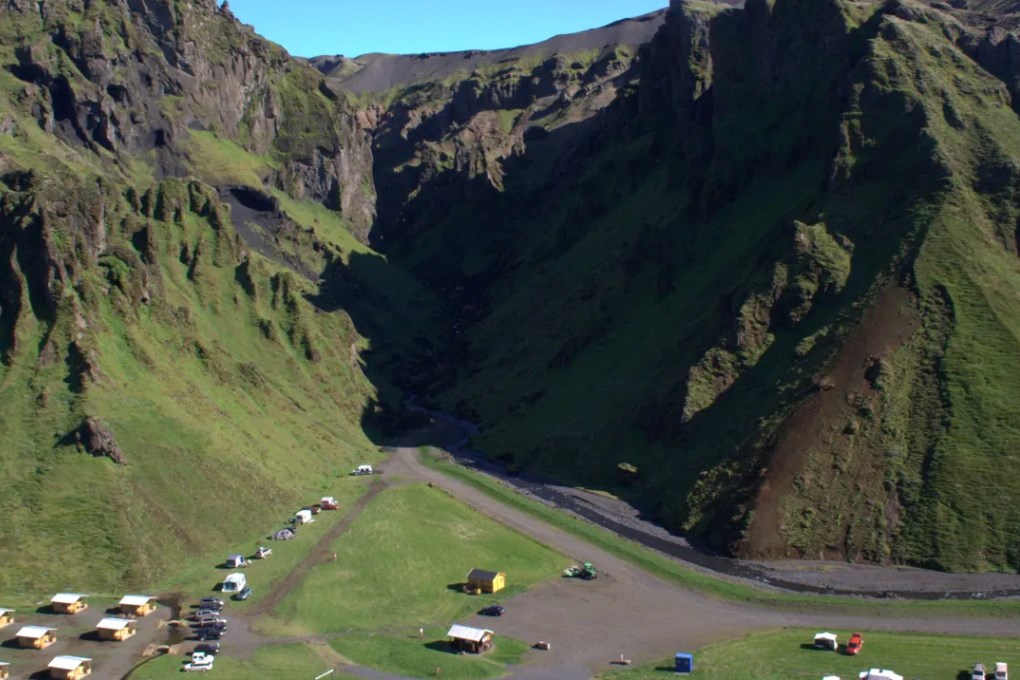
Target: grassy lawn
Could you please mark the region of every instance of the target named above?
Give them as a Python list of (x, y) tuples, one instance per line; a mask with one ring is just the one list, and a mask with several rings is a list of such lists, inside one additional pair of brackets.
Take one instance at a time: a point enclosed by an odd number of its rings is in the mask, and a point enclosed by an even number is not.
[(528, 647), (526, 643), (498, 637), (494, 649), (483, 655), (461, 654), (451, 653), (443, 641), (446, 631), (446, 627), (428, 627), (424, 641), (416, 636), (384, 636), (364, 634), (353, 634), (332, 640), (332, 645), (345, 656), (371, 668), (401, 674), (411, 674), (417, 677), (432, 676), (436, 667), (440, 668), (439, 677), (471, 680), (499, 676), (503, 674), (507, 665), (519, 664)]
[[(277, 608), (275, 621), (267, 623), (267, 629), (278, 634), (298, 635), (356, 630), (417, 632), (418, 626), (447, 624), (496, 599), (501, 599), (537, 582), (558, 575), (562, 555), (467, 508), (439, 489), (415, 485), (386, 490), (368, 506), (354, 526), (334, 547), (340, 560), (312, 567), (302, 584)], [(473, 566), (507, 572), (509, 588), (493, 597), (471, 597), (454, 590)]]
[(887, 615), (892, 612), (902, 615), (949, 615), (999, 617), (1015, 615), (1020, 609), (1020, 601), (907, 601), (883, 600), (880, 604), (848, 597), (776, 593), (726, 581), (694, 570), (607, 530), (523, 496), (486, 475), (478, 474), (459, 465), (445, 462), (426, 450), (422, 460), (435, 469), (469, 484), (512, 507), (532, 515), (585, 540), (659, 577), (723, 599), (764, 606), (802, 610), (838, 610), (845, 613), (874, 613), (880, 611)]
[[(309, 503), (317, 500), (322, 495), (333, 495), (340, 504), (340, 510), (320, 513), (312, 524), (302, 527), (292, 541), (272, 541), (267, 538), (270, 532), (286, 526), (286, 517), (281, 516), (277, 525), (263, 527), (261, 531), (255, 531), (239, 540), (231, 550), (243, 554), (247, 557), (252, 556), (257, 545), (264, 545), (273, 549), (272, 556), (264, 560), (255, 560), (252, 566), (243, 570), (254, 594), (248, 601), (231, 603), (231, 609), (244, 610), (255, 604), (268, 593), (277, 582), (291, 572), (323, 536), (348, 513), (355, 502), (364, 492), (371, 480), (367, 478), (349, 478), (331, 480), (327, 490), (318, 496), (309, 495)], [(163, 585), (164, 590), (199, 596), (209, 595), (228, 573), (235, 571), (222, 566), (227, 553), (209, 553), (205, 559), (196, 561), (191, 567)]]
[[(218, 657), (214, 665), (215, 677), (224, 680), (246, 680), (253, 677), (276, 678), (313, 678), (336, 665), (334, 660), (330, 660), (310, 645), (265, 646), (257, 652), (253, 660), (241, 660), (224, 656)], [(163, 656), (154, 659), (140, 667), (130, 675), (131, 680), (157, 680), (180, 677), (181, 666), (189, 660), (185, 656)], [(347, 680), (354, 677), (343, 673), (335, 673), (328, 678), (339, 680)]]
[[(815, 650), (808, 647), (815, 631), (789, 629), (752, 635), (733, 641), (712, 645), (695, 654), (695, 674), (698, 678), (725, 680), (740, 678), (744, 680), (814, 680), (828, 674), (837, 675), (845, 680), (855, 679), (860, 671), (876, 667), (893, 670), (907, 678), (922, 678), (926, 680), (956, 680), (961, 672), (971, 669), (978, 660), (989, 670), (998, 661), (1005, 661), (1015, 668), (1020, 662), (1016, 641), (912, 634), (872, 633), (865, 635), (862, 653), (857, 657)], [(671, 677), (672, 659), (629, 670), (608, 673), (600, 677), (618, 680), (640, 680)], [(842, 645), (847, 639), (851, 631), (832, 631), (837, 633)]]

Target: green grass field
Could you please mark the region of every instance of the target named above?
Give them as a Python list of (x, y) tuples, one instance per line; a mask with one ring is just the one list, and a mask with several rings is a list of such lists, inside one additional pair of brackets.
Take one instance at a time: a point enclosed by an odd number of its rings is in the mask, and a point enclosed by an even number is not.
[(771, 607), (801, 610), (830, 611), (834, 609), (847, 613), (916, 615), (925, 613), (982, 617), (1002, 617), (1016, 615), (1020, 610), (1020, 604), (1014, 600), (980, 601), (884, 601), (880, 604), (848, 597), (788, 594), (761, 590), (728, 581), (694, 570), (607, 530), (530, 499), (497, 482), (491, 477), (473, 472), (459, 465), (443, 461), (426, 448), (421, 459), (433, 468), (467, 483), (510, 506), (530, 514), (616, 555), (657, 576), (723, 599)]
[[(539, 581), (557, 576), (563, 559), (560, 554), (469, 509), (440, 490), (419, 484), (386, 490), (369, 505), (348, 533), (334, 545), (339, 561), (315, 566), (298, 589), (281, 603), (267, 629), (279, 634), (307, 634), (357, 630), (417, 631), (420, 625), (451, 623), (494, 599), (501, 599)], [(508, 588), (495, 596), (470, 597), (454, 589), (474, 567), (505, 571), (508, 576)]]
[[(347, 514), (358, 497), (362, 495), (371, 479), (345, 477), (334, 481), (322, 495), (335, 496), (340, 504), (340, 510), (320, 513), (312, 524), (302, 527), (292, 541), (272, 541), (267, 538), (270, 531), (285, 527), (287, 517), (282, 516), (277, 524), (265, 527), (260, 531), (255, 530), (234, 542), (235, 550), (247, 556), (252, 555), (258, 544), (273, 548), (273, 555), (267, 559), (254, 561), (253, 565), (243, 570), (253, 590), (253, 597), (245, 602), (231, 602), (231, 609), (243, 611), (258, 603), (280, 580), (290, 573), (324, 535)], [(202, 559), (197, 559), (184, 571), (162, 584), (160, 589), (196, 596), (208, 596), (213, 589), (231, 570), (222, 567), (224, 559), (230, 552), (209, 553)], [(308, 503), (319, 499), (310, 497)]]
[(330, 644), (346, 657), (356, 660), (360, 664), (374, 669), (417, 677), (432, 677), (437, 667), (441, 669), (437, 677), (464, 680), (479, 680), (483, 678), (498, 677), (505, 673), (506, 666), (519, 664), (529, 645), (520, 641), (497, 637), (493, 649), (482, 655), (451, 653), (443, 643), (447, 627), (427, 627), (424, 639), (418, 637), (416, 632), (412, 635), (376, 635), (354, 633), (333, 639)]
[[(214, 663), (213, 677), (228, 680), (247, 680), (254, 677), (287, 679), (298, 678), (310, 680), (325, 671), (338, 666), (337, 660), (322, 652), (319, 646), (297, 644), (282, 646), (269, 646), (259, 649), (252, 660), (242, 660), (220, 655)], [(188, 661), (187, 657), (168, 655), (153, 659), (138, 668), (129, 676), (131, 680), (162, 680), (181, 677), (181, 667)], [(339, 672), (329, 676), (330, 680), (353, 680), (353, 676)]]
[[(1020, 664), (1020, 652), (1015, 641), (1009, 640), (910, 634), (870, 633), (865, 635), (861, 653), (855, 657), (809, 648), (815, 631), (800, 629), (788, 629), (751, 635), (740, 639), (709, 646), (695, 653), (695, 677), (710, 680), (815, 680), (825, 675), (835, 675), (847, 680), (856, 680), (860, 671), (876, 668), (893, 670), (906, 678), (922, 678), (926, 680), (957, 680), (961, 672), (971, 670), (976, 662), (982, 662), (988, 670), (994, 667), (994, 662), (1003, 661), (1015, 668)], [(652, 680), (672, 676), (673, 660), (669, 659), (655, 664), (602, 675), (603, 680)], [(850, 631), (830, 631), (838, 634), (841, 645), (848, 639)]]

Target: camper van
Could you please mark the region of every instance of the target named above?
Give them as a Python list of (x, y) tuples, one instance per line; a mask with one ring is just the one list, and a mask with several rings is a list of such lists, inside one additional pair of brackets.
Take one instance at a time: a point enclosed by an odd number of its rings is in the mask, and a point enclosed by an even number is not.
[(232, 554), (234, 555), (229, 555), (225, 561), (226, 568), (241, 568), (247, 566), (244, 556), (237, 554)]
[(241, 573), (231, 573), (223, 580), (221, 591), (228, 593), (240, 592), (247, 584), (245, 575)]
[(373, 469), (371, 465), (360, 465), (350, 474), (355, 475), (373, 475)]
[(312, 512), (309, 510), (301, 510), (296, 513), (295, 518), (297, 524), (305, 524), (313, 522)]

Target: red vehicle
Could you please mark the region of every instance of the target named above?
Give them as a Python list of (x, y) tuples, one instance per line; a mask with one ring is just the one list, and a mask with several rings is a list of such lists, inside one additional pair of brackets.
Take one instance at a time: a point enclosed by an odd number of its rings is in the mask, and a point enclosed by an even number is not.
[(861, 650), (863, 643), (862, 637), (860, 633), (853, 633), (848, 642), (846, 648), (846, 653), (849, 655), (857, 655)]
[(322, 510), (337, 510), (339, 506), (335, 498), (330, 496), (331, 497), (323, 497), (319, 505)]

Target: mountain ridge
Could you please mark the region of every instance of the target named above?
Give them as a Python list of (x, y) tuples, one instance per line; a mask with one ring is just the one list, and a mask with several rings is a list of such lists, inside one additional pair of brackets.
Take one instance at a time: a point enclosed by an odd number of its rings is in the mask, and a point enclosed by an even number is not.
[[(514, 470), (532, 469), (632, 500), (649, 516), (711, 549), (749, 557), (825, 557), (958, 570), (1016, 569), (1017, 511), (973, 496), (973, 488), (1006, 499), (1020, 483), (1012, 471), (1016, 394), (1007, 368), (1020, 359), (1020, 320), (1015, 317), (1020, 130), (1012, 14), (990, 27), (988, 2), (970, 8), (912, 1), (751, 0), (742, 7), (694, 1), (670, 3), (650, 41), (476, 65), (459, 74), (356, 92), (258, 36), (212, 0), (11, 0), (0, 8), (0, 392), (4, 401), (5, 542), (27, 546), (0, 576), (0, 591), (21, 593), (35, 584), (109, 590), (158, 582), (174, 562), (189, 559), (260, 522), (374, 452), (374, 440), (415, 420), (402, 406), (409, 393), (471, 418), (483, 427), (474, 444)], [(45, 566), (48, 553), (102, 545), (76, 572)], [(248, 519), (231, 510), (255, 488), (262, 498)]]

